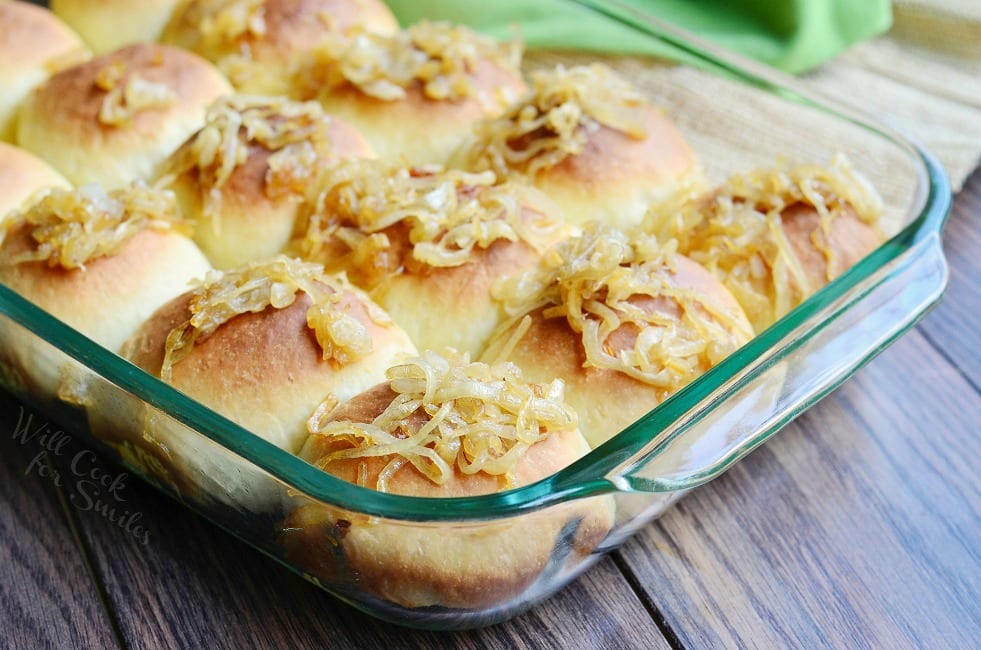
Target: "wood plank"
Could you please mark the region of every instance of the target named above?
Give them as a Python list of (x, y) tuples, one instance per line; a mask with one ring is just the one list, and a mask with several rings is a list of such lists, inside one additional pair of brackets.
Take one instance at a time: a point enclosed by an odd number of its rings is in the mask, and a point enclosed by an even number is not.
[(922, 335), (912, 331), (833, 394), (720, 479), (693, 494), (621, 550), (624, 562), (664, 615), (670, 628), (687, 647), (974, 647), (981, 610), (977, 594), (981, 593), (981, 493), (975, 465), (981, 454), (978, 417), (981, 399), (963, 377), (936, 353)]
[(981, 528), (978, 480), (967, 459), (977, 458), (981, 416), (977, 399), (981, 362), (976, 314), (981, 313), (981, 236), (981, 170), (977, 170), (957, 199), (946, 231), (945, 248), (951, 267), (951, 283), (945, 300), (919, 327), (842, 388), (719, 481), (695, 493), (623, 550), (623, 565), (637, 583), (652, 585), (647, 594), (666, 615), (668, 631), (692, 645), (868, 645), (889, 646), (974, 644), (970, 634), (981, 614), (975, 601), (981, 582)]
[(151, 538), (145, 547), (138, 538), (92, 512), (79, 512), (79, 519), (127, 644), (137, 648), (198, 647), (217, 642), (223, 647), (349, 647), (370, 648), (409, 647), (496, 647), (505, 648), (558, 647), (620, 648), (625, 647), (664, 648), (668, 646), (644, 605), (609, 558), (550, 600), (509, 622), (481, 630), (448, 634), (410, 630), (378, 621), (336, 600), (183, 507), (138, 481), (129, 481), (123, 491), (129, 510), (140, 513)]
[[(14, 648), (39, 647), (72, 647), (109, 648), (117, 645), (109, 619), (100, 601), (96, 584), (88, 571), (82, 554), (76, 543), (68, 516), (54, 484), (43, 456), (44, 451), (37, 439), (23, 440), (17, 434), (27, 422), (28, 410), (23, 417), (20, 406), (6, 393), (0, 392), (0, 626), (3, 646)], [(45, 420), (35, 413), (31, 423), (32, 429), (43, 425)], [(71, 452), (63, 447), (47, 452), (48, 456)]]
[(978, 316), (981, 312), (981, 167), (968, 180), (964, 189), (957, 197), (945, 230), (944, 249), (951, 268), (949, 289), (943, 301), (922, 323), (923, 332), (971, 382), (975, 388), (981, 387), (981, 348), (978, 331)]

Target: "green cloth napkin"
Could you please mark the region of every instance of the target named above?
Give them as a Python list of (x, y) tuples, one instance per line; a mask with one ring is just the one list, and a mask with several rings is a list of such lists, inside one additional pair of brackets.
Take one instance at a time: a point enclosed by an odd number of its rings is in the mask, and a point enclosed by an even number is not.
[[(809, 70), (856, 42), (885, 32), (891, 24), (890, 0), (623, 0), (628, 4), (713, 42), (792, 73)], [(409, 25), (425, 18), (463, 23), (498, 38), (510, 38), (513, 34), (513, 25), (519, 24), (521, 36), (528, 48), (549, 49), (571, 49), (621, 54), (672, 55), (665, 46), (612, 19), (573, 3), (560, 0), (387, 0), (402, 25)]]

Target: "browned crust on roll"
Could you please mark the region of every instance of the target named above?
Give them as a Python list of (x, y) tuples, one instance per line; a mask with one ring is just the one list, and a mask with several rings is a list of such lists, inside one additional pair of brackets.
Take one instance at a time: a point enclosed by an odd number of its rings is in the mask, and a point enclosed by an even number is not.
[(96, 333), (103, 329), (113, 329), (119, 314), (110, 319), (101, 307), (109, 296), (125, 297), (135, 305), (140, 299), (140, 292), (146, 280), (147, 256), (162, 259), (181, 242), (189, 248), (194, 248), (183, 235), (159, 232), (149, 229), (138, 232), (114, 255), (96, 258), (86, 263), (85, 268), (67, 269), (57, 266), (52, 267), (43, 261), (13, 262), (18, 256), (36, 249), (36, 244), (31, 235), (33, 225), (21, 224), (10, 231), (0, 248), (0, 280), (42, 308), (52, 313), (101, 343), (108, 344)]
[(0, 2), (0, 79), (5, 80), (27, 68), (42, 67), (74, 52), (83, 55), (87, 51), (81, 39), (66, 25), (49, 11), (26, 2)]
[(640, 185), (651, 186), (670, 183), (696, 168), (696, 158), (690, 146), (669, 118), (661, 110), (647, 106), (644, 126), (647, 137), (638, 139), (618, 130), (599, 123), (597, 130), (588, 133), (583, 153), (567, 156), (555, 166), (540, 172), (536, 181), (574, 188), (581, 192), (614, 195), (620, 190)]
[[(241, 216), (251, 221), (268, 218), (278, 221), (282, 216), (274, 211), (285, 204), (289, 206), (292, 220), (295, 215), (298, 197), (287, 194), (271, 197), (267, 185), (269, 169), (268, 159), (276, 152), (260, 144), (249, 143), (245, 161), (235, 167), (224, 184), (219, 188), (222, 204), (222, 212), (245, 212)], [(374, 158), (374, 153), (364, 136), (346, 121), (329, 117), (328, 134), (333, 157), (319, 162), (326, 165), (337, 159), (349, 157)], [(194, 218), (201, 213), (201, 197), (214, 188), (201, 186), (197, 167), (193, 167), (178, 178), (176, 182), (182, 192), (186, 218)], [(179, 158), (193, 143), (189, 139), (173, 156)], [(191, 197), (197, 197), (197, 201), (190, 201)]]
[[(276, 397), (271, 404), (264, 404), (255, 391), (260, 387), (275, 387), (275, 391), (284, 390), (307, 377), (328, 372), (339, 365), (333, 359), (325, 360), (313, 330), (307, 325), (307, 311), (313, 302), (307, 294), (300, 294), (292, 304), (282, 309), (268, 307), (261, 312), (240, 314), (223, 323), (214, 333), (197, 341), (190, 353), (172, 367), (172, 384), (194, 395), (214, 394), (208, 402), (219, 409), (233, 405), (237, 408), (244, 398), (257, 410), (274, 406)], [(161, 308), (128, 344), (126, 353), (129, 359), (152, 374), (159, 375), (164, 358), (166, 338), (173, 329), (191, 317), (189, 306), (193, 294), (189, 292)], [(345, 310), (368, 328), (374, 338), (387, 330), (372, 321), (362, 302), (346, 291), (342, 296), (337, 308)]]
[[(60, 72), (35, 90), (20, 107), (17, 135), (19, 145), (47, 160), (73, 183), (79, 185), (96, 182), (111, 190), (134, 180), (152, 178), (160, 165), (188, 136), (203, 125), (206, 107), (219, 96), (231, 91), (229, 84), (212, 65), (194, 54), (171, 47), (152, 44), (137, 44)], [(118, 83), (114, 85), (103, 123), (99, 116), (107, 97), (106, 71), (122, 73)], [(131, 105), (126, 92), (134, 75), (152, 88), (152, 92), (135, 91)]]
[[(108, 349), (116, 351), (150, 314), (164, 302), (182, 291), (192, 276), (205, 273), (209, 266), (201, 253), (187, 237), (176, 233), (144, 230), (133, 235), (116, 254), (90, 259), (83, 268), (67, 270), (60, 266), (49, 266), (46, 261), (16, 261), (22, 254), (35, 251), (37, 245), (32, 236), (33, 226), (23, 223), (13, 227), (0, 248), (0, 281), (38, 306)], [(66, 356), (25, 331), (6, 325), (0, 333), (0, 344), (23, 370), (22, 374), (35, 394), (46, 398), (54, 395), (58, 387), (61, 369), (64, 365), (75, 366)]]
[[(870, 216), (863, 218), (852, 204), (842, 201), (835, 203), (824, 216), (809, 201), (792, 200), (764, 215), (758, 207), (747, 205), (745, 200), (737, 197), (733, 202), (734, 211), (752, 211), (761, 231), (754, 236), (744, 235), (735, 248), (719, 247), (717, 233), (706, 238), (705, 232), (712, 233), (718, 218), (714, 212), (720, 189), (693, 200), (690, 209), (695, 216), (694, 222), (686, 225), (677, 233), (669, 231), (664, 236), (680, 236), (687, 254), (708, 266), (742, 303), (755, 331), (760, 332), (875, 250), (883, 241), (883, 235)], [(782, 284), (777, 278), (774, 269), (778, 263), (794, 265), (800, 272), (787, 272)], [(776, 226), (787, 246), (778, 243), (767, 220), (772, 218), (780, 219)], [(746, 266), (759, 262), (762, 273), (747, 273)]]
[[(259, 145), (251, 144), (245, 161), (236, 167), (224, 185), (219, 188), (204, 186), (200, 182), (201, 174), (197, 168), (191, 168), (173, 180), (169, 187), (175, 192), (183, 215), (195, 225), (194, 239), (217, 268), (235, 267), (250, 260), (237, 258), (243, 251), (238, 235), (257, 232), (267, 235), (270, 229), (277, 229), (282, 223), (291, 224), (282, 227), (289, 234), (298, 209), (298, 202), (288, 195), (270, 197), (265, 190), (268, 170), (268, 159), (274, 153)], [(220, 198), (218, 223), (206, 216), (205, 209), (208, 192), (217, 192)], [(269, 243), (269, 238), (265, 236), (253, 241), (257, 246)], [(175, 155), (181, 155), (181, 149)]]
[(476, 94), (467, 97), (444, 100), (432, 99), (425, 94), (422, 82), (416, 81), (405, 87), (405, 97), (390, 101), (368, 95), (352, 83), (343, 83), (321, 94), (319, 98), (328, 113), (335, 114), (351, 122), (361, 130), (381, 157), (397, 160), (401, 157), (412, 164), (445, 163), (454, 149), (470, 135), (472, 126), (476, 121), (498, 115), (505, 109), (510, 97), (517, 97), (527, 90), (523, 80), (492, 61), (482, 60), (471, 74)]
[(540, 171), (532, 180), (535, 186), (551, 196), (561, 208), (568, 221), (581, 225), (593, 220), (625, 229), (636, 226), (642, 219), (648, 207), (681, 187), (701, 183), (701, 169), (690, 146), (666, 115), (656, 108), (647, 106), (646, 111), (646, 138), (636, 139), (621, 131), (601, 124), (587, 136), (583, 152), (567, 156), (555, 166)]
[[(289, 196), (271, 198), (267, 191), (267, 175), (269, 171), (268, 159), (274, 152), (260, 145), (250, 144), (247, 151), (246, 160), (232, 171), (226, 183), (221, 189), (223, 208), (233, 208), (246, 209), (249, 213), (249, 219), (262, 219), (272, 205), (290, 202)], [(190, 174), (196, 174), (196, 170), (192, 170)]]
[[(242, 40), (257, 61), (287, 61), (296, 53), (306, 51), (316, 46), (329, 34), (344, 34), (360, 28), (380, 34), (395, 33), (398, 29), (398, 24), (388, 7), (379, 0), (264, 0), (263, 13), (266, 30), (261, 36), (247, 35)], [(216, 62), (223, 56), (240, 53), (239, 47), (229, 43), (227, 47), (217, 51), (209, 51), (201, 41), (200, 21), (212, 13), (215, 3), (208, 0), (193, 0), (177, 12), (161, 38), (162, 42), (170, 42), (195, 51)], [(324, 20), (321, 15), (330, 19)]]
[[(303, 293), (292, 305), (280, 310), (270, 307), (256, 314), (248, 313), (233, 317), (211, 335), (198, 341), (191, 352), (172, 368), (172, 384), (194, 395), (211, 395), (205, 400), (220, 411), (239, 404), (244, 397), (259, 411), (275, 405), (265, 403), (258, 391), (263, 386), (288, 386), (307, 376), (321, 373), (331, 362), (322, 360), (322, 353), (313, 331), (307, 326), (306, 313), (313, 301)], [(182, 298), (167, 305), (151, 319), (149, 328), (142, 331), (130, 360), (154, 374), (159, 374), (165, 348), (163, 344), (172, 329), (190, 318), (189, 306), (191, 294), (185, 294)]]
[(355, 157), (360, 158), (374, 158), (375, 154), (369, 142), (364, 136), (354, 125), (340, 118), (330, 117), (330, 123), (328, 129), (328, 134), (335, 154), (341, 158)]
[[(566, 384), (566, 399), (579, 415), (581, 432), (594, 448), (651, 410), (677, 390), (651, 385), (615, 369), (588, 365), (581, 334), (573, 329), (565, 317), (544, 318), (545, 306), (528, 313), (529, 327), (516, 342), (511, 339), (521, 321), (514, 322), (495, 332), (483, 358), (489, 362), (510, 361), (518, 366), (529, 381), (540, 383), (559, 378)], [(675, 259), (676, 271), (671, 274), (675, 285), (691, 290), (693, 294), (707, 297), (739, 321), (746, 332), (751, 330), (741, 307), (735, 299), (707, 269), (679, 254)], [(661, 296), (637, 295), (629, 301), (649, 313), (661, 313), (677, 319), (681, 306), (673, 299)], [(611, 355), (633, 348), (639, 334), (638, 326), (627, 322), (611, 333), (604, 343)], [(701, 317), (711, 318), (699, 303), (689, 306)], [(711, 367), (701, 359), (696, 373), (701, 374)]]
[[(503, 478), (482, 472), (464, 474), (457, 468), (446, 483), (438, 485), (410, 466), (406, 466), (394, 474), (387, 483), (387, 491), (394, 494), (439, 498), (473, 496), (498, 492), (504, 488)], [(553, 433), (527, 450), (515, 468), (513, 479), (516, 486), (529, 484), (566, 466), (581, 456), (587, 450), (578, 431), (573, 430)], [(344, 422), (369, 423), (386, 409), (396, 396), (387, 383), (383, 383), (339, 405), (325, 422)], [(393, 457), (385, 456), (332, 461), (322, 469), (350, 483), (357, 483), (361, 464), (365, 467), (366, 486), (371, 487), (377, 484), (378, 475)], [(307, 461), (315, 464), (334, 448), (325, 437), (312, 434), (299, 454)], [(422, 426), (426, 419), (416, 412), (409, 420), (409, 424)]]
[[(340, 236), (332, 236), (317, 244), (314, 250), (303, 249), (308, 228), (328, 228), (301, 223), (292, 243), (293, 248), (324, 266), (330, 272), (344, 272), (353, 283), (368, 292), (408, 334), (420, 349), (441, 352), (448, 346), (477, 357), (491, 333), (506, 316), (503, 304), (492, 295), (492, 287), (503, 278), (528, 270), (537, 265), (545, 251), (571, 232), (558, 218), (554, 204), (541, 193), (531, 188), (509, 186), (508, 199), (514, 199), (519, 211), (516, 216), (528, 229), (527, 233), (518, 233), (515, 241), (502, 238), (493, 240), (485, 247), (473, 242), (465, 260), (452, 266), (435, 266), (414, 256), (420, 243), (411, 241), (412, 220), (407, 217), (377, 232), (387, 240), (387, 246), (367, 253), (349, 246)], [(327, 201), (324, 210), (329, 224), (356, 228), (355, 217)], [(482, 192), (498, 191), (499, 187), (462, 185), (455, 190), (461, 199), (479, 198)], [(484, 213), (489, 219), (504, 218), (489, 210)]]
[[(479, 608), (501, 603), (522, 593), (542, 572), (553, 556), (590, 553), (612, 526), (612, 500), (601, 498), (566, 504), (507, 520), (469, 524), (443, 524), (433, 525), (379, 521), (330, 509), (322, 504), (300, 505), (286, 519), (279, 539), (291, 560), (318, 579), (329, 580), (334, 584), (355, 583), (359, 588), (405, 607), (440, 606), (454, 608)], [(551, 474), (583, 455), (588, 450), (578, 431), (559, 431), (530, 447), (515, 467), (515, 484), (526, 485)], [(410, 466), (403, 467), (388, 480), (389, 492), (420, 497), (457, 497), (494, 493), (501, 489), (499, 478), (484, 474), (464, 475), (457, 469), (445, 485), (436, 485)], [(370, 422), (386, 408), (395, 396), (386, 382), (337, 407), (330, 415), (330, 421)], [(360, 463), (365, 463), (369, 486), (390, 457), (333, 461), (324, 470), (349, 482), (357, 482)], [(309, 462), (315, 463), (330, 450), (330, 443), (313, 434), (300, 454)], [(413, 415), (413, 420), (422, 425), (425, 416)]]
[(0, 2), (0, 88), (4, 91), (0, 95), (0, 140), (14, 142), (16, 138), (16, 125), (19, 107), (33, 89), (59, 70), (88, 58), (90, 54), (78, 36), (48, 11), (25, 2)]
[[(346, 265), (336, 267), (338, 271), (344, 270), (354, 282), (379, 295), (389, 295), (394, 291), (402, 292), (396, 286), (403, 284), (450, 304), (471, 303), (475, 300), (490, 297), (490, 288), (496, 280), (534, 265), (541, 255), (523, 241), (496, 240), (485, 248), (475, 246), (469, 258), (459, 266), (435, 267), (413, 257), (413, 247), (409, 237), (409, 227), (402, 221), (381, 231), (388, 239), (391, 245), (386, 251), (384, 262), (387, 273), (379, 274), (379, 269), (369, 269)], [(338, 251), (342, 250), (342, 245), (338, 244)], [(410, 294), (415, 291), (406, 289)]]
[[(58, 133), (69, 138), (68, 142), (80, 145), (90, 143), (103, 145), (117, 138), (137, 139), (154, 137), (170, 114), (191, 110), (200, 111), (203, 119), (203, 108), (227, 89), (227, 85), (214, 68), (195, 55), (176, 48), (155, 44), (135, 44), (60, 72), (39, 88), (33, 100), (32, 113)], [(124, 128), (100, 122), (98, 116), (107, 92), (95, 84), (101, 70), (116, 63), (125, 65), (125, 75), (120, 83), (135, 75), (148, 82), (166, 85), (176, 96), (175, 101), (168, 106), (137, 111)]]
[[(469, 261), (457, 267), (437, 268), (420, 264), (414, 260), (406, 266), (410, 271), (405, 276), (407, 285), (406, 292), (412, 294), (411, 284), (417, 284), (417, 289), (432, 294), (434, 308), (441, 303), (455, 304), (469, 311), (468, 305), (489, 297), (494, 283), (504, 277), (526, 269), (536, 264), (541, 255), (525, 242), (513, 242), (505, 240), (495, 240), (488, 248), (477, 248)], [(413, 282), (408, 278), (414, 278), (417, 282)], [(411, 268), (418, 265), (418, 270)]]
[[(299, 293), (293, 303), (281, 310), (270, 306), (259, 312), (238, 314), (223, 323), (211, 334), (197, 339), (190, 351), (172, 366), (170, 383), (190, 396), (270, 441), (294, 451), (299, 444), (306, 420), (318, 403), (331, 392), (344, 399), (381, 379), (395, 352), (414, 352), (405, 335), (392, 324), (375, 322), (361, 293), (345, 289), (332, 308), (345, 312), (365, 327), (374, 344), (371, 352), (346, 364), (323, 358), (323, 351), (307, 321), (307, 312), (313, 301), (306, 293)], [(192, 296), (190, 292), (161, 307), (123, 347), (122, 355), (153, 375), (160, 376), (168, 337), (174, 328), (188, 321)]]
[[(209, 328), (188, 342), (194, 290), (176, 298), (156, 311), (121, 348), (121, 355), (154, 376), (163, 377), (177, 389), (273, 445), (295, 454), (307, 435), (306, 422), (319, 403), (330, 395), (341, 401), (384, 379), (385, 371), (395, 354), (416, 352), (406, 336), (356, 289), (324, 279), (316, 291), (317, 299), (334, 300), (317, 306), (340, 312), (363, 327), (370, 340), (370, 349), (342, 362), (337, 355), (327, 358), (308, 319), (313, 298), (300, 289), (292, 302), (280, 309), (253, 302), (260, 311), (240, 313), (222, 321), (204, 294), (203, 315)], [(283, 487), (260, 470), (237, 462), (232, 454), (188, 428), (148, 410), (142, 422), (142, 433), (129, 437), (133, 452), (157, 459), (164, 469), (159, 475), (198, 500), (214, 500), (253, 512), (277, 509), (286, 496)], [(167, 359), (169, 337), (178, 337), (179, 354)]]
[[(819, 288), (844, 272), (880, 245), (883, 237), (876, 229), (862, 221), (851, 206), (846, 206), (830, 221), (830, 232), (826, 234), (821, 226), (821, 217), (815, 208), (809, 204), (797, 203), (784, 209), (780, 216), (785, 233), (812, 287)], [(820, 248), (829, 248), (834, 254), (830, 262)]]
[[(280, 253), (288, 243), (301, 207), (309, 198), (309, 186), (316, 186), (316, 176), (324, 169), (347, 157), (375, 157), (369, 144), (355, 128), (341, 120), (326, 117), (329, 145), (324, 152), (319, 152), (309, 167), (297, 170), (302, 179), (291, 178), (270, 184), (270, 157), (279, 152), (255, 142), (246, 145), (246, 159), (231, 171), (225, 183), (216, 187), (212, 175), (193, 165), (174, 179), (169, 187), (175, 191), (184, 216), (195, 223), (194, 239), (217, 268), (231, 268)], [(181, 161), (193, 154), (193, 138), (171, 157), (171, 161)], [(302, 177), (309, 172), (309, 178)]]
[(475, 249), (470, 260), (459, 266), (437, 268), (421, 265), (413, 260), (411, 265), (420, 266), (419, 270), (394, 275), (380, 283), (370, 294), (401, 325), (420, 348), (441, 351), (446, 345), (476, 357), (482, 350), (487, 339), (505, 315), (502, 305), (492, 298), (489, 291), (497, 280), (530, 268), (540, 259), (540, 255), (525, 243), (497, 240), (485, 249)]
[[(593, 446), (639, 418), (659, 404), (667, 395), (665, 391), (640, 381), (614, 369), (586, 366), (586, 356), (580, 334), (574, 331), (565, 318), (544, 318), (541, 308), (530, 313), (530, 326), (506, 358), (520, 367), (525, 377), (531, 382), (541, 382), (559, 378), (566, 384), (566, 399), (579, 415), (581, 430)], [(636, 333), (622, 327), (611, 336), (622, 350), (636, 338)], [(509, 331), (493, 342), (484, 354), (485, 358), (492, 359), (498, 352), (497, 345), (507, 339)]]
[[(325, 31), (333, 33), (347, 33), (360, 29), (379, 34), (395, 33), (400, 28), (390, 9), (381, 0), (267, 0), (264, 5), (267, 31), (264, 39), (256, 45), (260, 48), (268, 47), (284, 58), (301, 48), (307, 49), (322, 41)], [(325, 24), (317, 14), (329, 15), (329, 19)]]
[(18, 208), (33, 194), (42, 188), (54, 186), (66, 188), (70, 186), (65, 179), (41, 159), (19, 148), (0, 142), (0, 230), (2, 230), (4, 218), (9, 212)]
[[(431, 128), (440, 127), (447, 120), (455, 124), (465, 124), (469, 127), (476, 120), (497, 114), (507, 106), (499, 92), (509, 93), (518, 96), (527, 89), (524, 81), (493, 61), (483, 59), (468, 73), (474, 87), (474, 93), (465, 97), (449, 99), (435, 99), (426, 95), (422, 82), (416, 80), (404, 88), (405, 96), (395, 100), (385, 100), (365, 93), (357, 86), (348, 81), (326, 91), (321, 100), (328, 105), (351, 105), (351, 112), (366, 113), (364, 120), (372, 122), (389, 120), (391, 124), (404, 124), (401, 120), (412, 119), (410, 123)], [(485, 101), (481, 101), (481, 94), (485, 95)]]
[[(138, 233), (115, 255), (93, 259), (86, 264), (84, 268), (66, 269), (59, 265), (51, 266), (45, 261), (14, 262), (19, 256), (36, 250), (37, 244), (32, 236), (34, 225), (23, 223), (10, 230), (0, 249), (0, 269), (4, 282), (45, 309), (63, 311), (58, 308), (69, 295), (77, 304), (85, 304), (89, 297), (103, 295), (123, 277), (130, 276), (148, 250), (154, 246), (149, 241), (164, 236), (149, 230)], [(96, 315), (101, 319), (105, 315)], [(80, 314), (85, 312), (74, 310)]]

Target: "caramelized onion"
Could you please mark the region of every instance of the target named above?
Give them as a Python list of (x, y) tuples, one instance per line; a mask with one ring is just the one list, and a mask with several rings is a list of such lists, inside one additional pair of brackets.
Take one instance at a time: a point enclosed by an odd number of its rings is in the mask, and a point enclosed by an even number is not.
[(882, 201), (870, 184), (855, 172), (845, 155), (837, 155), (829, 166), (803, 165), (760, 170), (734, 176), (707, 197), (681, 195), (673, 201), (653, 207), (646, 217), (645, 228), (659, 236), (677, 238), (681, 251), (718, 275), (743, 306), (754, 323), (771, 323), (784, 315), (820, 287), (812, 285), (784, 231), (781, 216), (785, 209), (796, 204), (811, 205), (819, 216), (820, 237), (812, 237), (812, 242), (826, 259), (828, 275), (835, 267), (835, 251), (828, 245), (833, 221), (847, 212), (853, 213), (864, 223), (874, 227), (882, 215)]
[[(497, 185), (493, 172), (474, 174), (432, 166), (407, 168), (380, 161), (350, 160), (342, 162), (324, 175), (323, 187), (315, 206), (300, 227), (301, 237), (294, 242), (303, 259), (324, 259), (331, 244), (338, 240), (344, 243), (362, 268), (395, 272), (401, 263), (401, 259), (389, 259), (394, 244), (383, 231), (400, 222), (407, 225), (413, 260), (434, 267), (458, 266), (470, 259), (475, 249), (485, 249), (498, 240), (523, 241), (534, 247), (563, 225), (544, 217), (538, 220), (523, 218), (521, 199), (523, 189), (512, 184)], [(382, 278), (371, 278), (366, 284), (374, 284)]]
[(135, 74), (128, 74), (126, 64), (120, 60), (101, 69), (96, 76), (95, 84), (97, 88), (106, 92), (98, 114), (99, 122), (111, 126), (119, 126), (130, 122), (137, 113), (146, 109), (166, 107), (176, 102), (178, 96), (166, 84), (149, 82)]
[(190, 233), (190, 226), (180, 218), (173, 192), (151, 188), (140, 182), (135, 182), (129, 186), (107, 192), (99, 186), (92, 184), (73, 190), (54, 188), (42, 191), (23, 212), (10, 214), (4, 221), (7, 230), (24, 221), (32, 227), (31, 235), (37, 245), (33, 250), (19, 255), (14, 262), (44, 261), (51, 267), (59, 266), (66, 269), (84, 268), (86, 263), (96, 258), (114, 255), (136, 234), (145, 229)]
[(205, 126), (171, 158), (164, 173), (164, 184), (174, 177), (193, 171), (198, 175), (200, 185), (209, 190), (204, 197), (204, 214), (212, 218), (220, 216), (221, 194), (218, 190), (228, 181), (237, 167), (245, 163), (251, 146), (260, 146), (274, 153), (268, 157), (264, 192), (271, 200), (283, 196), (300, 196), (314, 181), (319, 167), (332, 156), (332, 147), (329, 131), (331, 121), (317, 102), (296, 102), (280, 97), (263, 97), (243, 95), (234, 95), (219, 99), (209, 108)]
[(582, 154), (590, 132), (595, 131), (600, 125), (623, 132), (635, 139), (646, 138), (645, 121), (649, 103), (636, 89), (606, 66), (595, 64), (570, 68), (560, 67), (532, 74), (532, 89), (529, 95), (499, 118), (477, 124), (474, 141), (463, 154), (465, 167), (477, 170), (492, 170), (504, 178), (515, 172), (532, 177), (558, 164), (568, 156)]
[(443, 485), (457, 470), (465, 475), (481, 472), (502, 477), (507, 487), (513, 486), (513, 469), (528, 448), (555, 432), (568, 431), (577, 425), (576, 413), (563, 401), (563, 384), (559, 379), (543, 386), (528, 383), (521, 378), (519, 369), (511, 364), (490, 365), (470, 362), (467, 356), (449, 352), (446, 357), (427, 350), (422, 356), (405, 360), (388, 371), (387, 377), (395, 397), (385, 410), (370, 423), (328, 420), (334, 404), (329, 403), (315, 412), (308, 425), (312, 435), (327, 439), (332, 450), (316, 463), (324, 469), (337, 460), (376, 457), (391, 457), (378, 476), (377, 490), (386, 491), (387, 483), (396, 472), (409, 465), (437, 485)]
[[(325, 275), (322, 266), (279, 256), (265, 261), (253, 263), (234, 271), (225, 272), (211, 271), (195, 290), (189, 306), (191, 317), (173, 330), (167, 337), (161, 377), (169, 382), (173, 366), (190, 353), (196, 341), (209, 335), (230, 319), (240, 314), (261, 312), (267, 308), (283, 309), (293, 304), (299, 291), (307, 294), (313, 301), (307, 312), (307, 321), (323, 351), (323, 357), (344, 364), (368, 354), (372, 351), (372, 339), (364, 325), (344, 310), (337, 307), (342, 292), (350, 287), (342, 279)], [(376, 307), (370, 315), (379, 322), (386, 322), (386, 316)]]
[(323, 78), (306, 80), (308, 85), (333, 87), (348, 82), (366, 94), (387, 101), (402, 99), (410, 85), (419, 83), (425, 96), (434, 100), (451, 100), (474, 96), (477, 92), (473, 76), (479, 64), (489, 60), (520, 77), (521, 46), (516, 43), (501, 44), (460, 25), (424, 21), (394, 35), (388, 36), (363, 32), (350, 39), (342, 38), (329, 39), (314, 53), (308, 74)]
[[(741, 315), (711, 295), (681, 285), (675, 278), (678, 268), (676, 245), (673, 241), (662, 245), (652, 236), (640, 235), (630, 238), (623, 232), (593, 224), (588, 225), (583, 235), (560, 244), (553, 258), (540, 269), (500, 282), (495, 288), (495, 296), (507, 302), (509, 311), (520, 317), (542, 306), (544, 318), (565, 318), (573, 330), (581, 334), (588, 366), (617, 370), (641, 381), (669, 391), (679, 389), (753, 337)], [(611, 335), (625, 327), (637, 333), (633, 346), (623, 348), (611, 344)], [(641, 298), (673, 304), (670, 308), (649, 308)], [(528, 325), (519, 322), (517, 331), (522, 332)]]

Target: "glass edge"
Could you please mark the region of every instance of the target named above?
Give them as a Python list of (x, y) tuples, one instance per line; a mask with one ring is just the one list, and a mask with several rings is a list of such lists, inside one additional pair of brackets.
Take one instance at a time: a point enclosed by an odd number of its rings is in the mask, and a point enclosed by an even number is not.
[[(817, 108), (871, 131), (904, 150), (919, 161), (920, 188), (909, 212), (919, 212), (909, 225), (882, 246), (727, 359), (603, 445), (570, 466), (538, 482), (508, 491), (475, 497), (425, 498), (382, 493), (337, 479), (241, 427), (100, 346), (0, 284), (0, 306), (4, 314), (119, 387), (212, 440), (296, 490), (330, 505), (374, 516), (411, 521), (471, 520), (515, 516), (573, 499), (599, 495), (618, 490), (605, 476), (613, 469), (639, 453), (657, 432), (651, 429), (659, 421), (673, 422), (736, 376), (750, 368), (756, 360), (791, 331), (840, 298), (929, 233), (940, 231), (950, 208), (952, 197), (949, 182), (939, 162), (930, 154), (890, 128), (870, 122), (838, 103), (792, 88), (781, 73), (704, 44), (680, 30), (614, 1), (568, 0), (684, 50), (712, 69), (791, 101)], [(776, 428), (754, 442), (756, 447), (776, 432)]]
[[(692, 489), (708, 482), (721, 474), (775, 434), (798, 416), (833, 391), (919, 322), (944, 297), (949, 273), (945, 263), (943, 280), (929, 293), (924, 294), (922, 303), (903, 321), (897, 321), (898, 327), (876, 345), (849, 363), (847, 370), (809, 394), (798, 404), (766, 425), (755, 434), (732, 446), (720, 460), (688, 473), (679, 478), (664, 480), (640, 479), (643, 488), (630, 487), (631, 491), (669, 492)], [(923, 240), (894, 261), (901, 266), (891, 264), (887, 273), (861, 288), (858, 295), (835, 309), (831, 317), (817, 323), (815, 327), (806, 331), (808, 335), (815, 334), (829, 325), (839, 316), (850, 310), (885, 282), (904, 265), (917, 263), (917, 257), (923, 255), (922, 247), (932, 246), (933, 242)], [(628, 474), (649, 459), (658, 455), (656, 451), (649, 454), (628, 460), (623, 472), (617, 472), (618, 485), (629, 485), (632, 479)], [(807, 341), (806, 337), (796, 337), (778, 351), (781, 357), (794, 351)], [(668, 445), (676, 437), (684, 433), (683, 429), (676, 434), (657, 441), (658, 448)], [(929, 234), (928, 239), (937, 239), (936, 248), (940, 249), (939, 234)], [(903, 261), (913, 255), (913, 262)], [(737, 388), (742, 384), (736, 383), (731, 388)]]
[[(554, 475), (558, 494), (563, 494), (577, 483), (595, 486), (596, 476), (607, 476), (618, 467), (636, 462), (644, 447), (669, 424), (688, 414), (687, 405), (702, 403), (720, 388), (753, 368), (753, 361), (762, 357), (800, 326), (839, 300), (923, 239), (941, 231), (950, 211), (953, 197), (949, 180), (939, 160), (930, 152), (897, 129), (876, 122), (869, 116), (829, 98), (814, 96), (781, 72), (722, 50), (619, 1), (568, 0), (653, 36), (665, 39), (704, 61), (715, 70), (733, 74), (768, 92), (774, 92), (785, 100), (803, 104), (840, 118), (877, 135), (905, 152), (915, 165), (918, 182), (915, 195), (907, 211), (908, 225), (870, 254), (722, 362), (677, 393), (589, 455), (597, 458), (592, 463), (584, 459)], [(754, 448), (776, 433), (785, 422), (757, 441)], [(703, 471), (714, 475), (722, 472), (716, 463)], [(676, 489), (687, 489), (689, 481), (684, 481)], [(927, 305), (914, 322), (930, 309)], [(840, 381), (831, 388), (820, 392), (822, 396), (838, 385)], [(909, 327), (889, 339), (890, 343)]]

